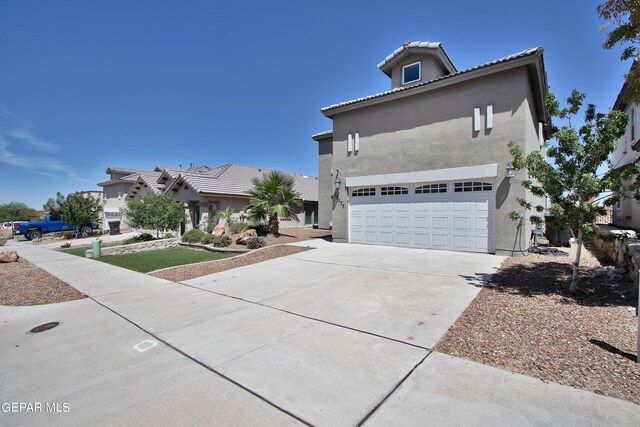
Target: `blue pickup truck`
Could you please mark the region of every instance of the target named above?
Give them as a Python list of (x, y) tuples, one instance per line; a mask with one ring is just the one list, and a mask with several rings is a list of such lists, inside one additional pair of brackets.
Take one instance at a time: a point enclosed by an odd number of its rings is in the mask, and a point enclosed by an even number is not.
[[(14, 235), (24, 235), (29, 240), (41, 238), (43, 234), (47, 233), (56, 232), (75, 231), (76, 227), (50, 215), (46, 215), (43, 221), (31, 222), (14, 222)], [(96, 222), (80, 226), (79, 228), (80, 234), (84, 237), (89, 237), (97, 226)]]

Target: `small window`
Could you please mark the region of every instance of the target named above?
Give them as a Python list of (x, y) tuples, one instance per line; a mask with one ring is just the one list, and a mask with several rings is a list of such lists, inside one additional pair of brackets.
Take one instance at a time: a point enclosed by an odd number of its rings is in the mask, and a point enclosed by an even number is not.
[(415, 194), (425, 194), (442, 193), (446, 193), (447, 191), (447, 184), (445, 183), (439, 183), (437, 184), (429, 184), (421, 186), (415, 188)]
[(454, 185), (454, 192), (470, 192), (491, 191), (492, 189), (492, 184), (485, 182), (472, 182), (456, 182)]
[(635, 113), (633, 107), (629, 113), (629, 118), (630, 132), (631, 142), (635, 142)]
[(402, 85), (414, 82), (420, 80), (421, 74), (420, 61), (412, 64), (404, 66), (402, 69)]
[(375, 196), (376, 192), (375, 193), (375, 188), (360, 188), (362, 189), (355, 190), (352, 192), (352, 196), (354, 197), (367, 196)]
[(382, 187), (381, 190), (381, 195), (385, 196), (386, 195), (397, 195), (408, 194), (408, 188), (404, 187)]

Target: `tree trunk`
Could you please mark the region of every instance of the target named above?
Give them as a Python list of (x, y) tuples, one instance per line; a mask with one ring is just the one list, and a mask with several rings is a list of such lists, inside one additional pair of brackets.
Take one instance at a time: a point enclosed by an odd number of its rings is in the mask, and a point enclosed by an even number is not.
[(578, 243), (576, 257), (574, 264), (572, 277), (570, 287), (569, 289), (570, 293), (575, 293), (577, 288), (578, 274), (583, 243), (582, 232), (580, 229), (578, 232)]
[(156, 232), (156, 239), (159, 239), (159, 230), (157, 227)]
[(269, 218), (268, 224), (269, 232), (275, 235), (279, 235), (279, 223), (278, 216), (276, 215), (270, 215)]

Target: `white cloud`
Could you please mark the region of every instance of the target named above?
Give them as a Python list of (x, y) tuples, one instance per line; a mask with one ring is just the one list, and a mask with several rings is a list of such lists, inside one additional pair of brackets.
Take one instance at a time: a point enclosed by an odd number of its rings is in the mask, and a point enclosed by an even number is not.
[(20, 168), (28, 172), (53, 177), (65, 177), (79, 181), (87, 181), (75, 173), (69, 165), (63, 161), (56, 158), (54, 154), (60, 151), (60, 146), (34, 136), (34, 125), (28, 120), (13, 113), (0, 102), (0, 162)]

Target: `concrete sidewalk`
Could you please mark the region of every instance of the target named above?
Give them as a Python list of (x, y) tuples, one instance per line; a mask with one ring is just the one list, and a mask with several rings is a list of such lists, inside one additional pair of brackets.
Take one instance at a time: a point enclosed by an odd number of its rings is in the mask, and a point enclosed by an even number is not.
[[(304, 287), (282, 291), (278, 285), (280, 277), (305, 277), (305, 264), (311, 276), (318, 276), (317, 268), (343, 270), (367, 267), (331, 264), (337, 258), (360, 264), (371, 260), (389, 274), (398, 269), (404, 275), (429, 275), (420, 271), (422, 262), (407, 262), (408, 257), (433, 257), (433, 264), (442, 264), (435, 252), (338, 245), (322, 242), (316, 250), (211, 276), (214, 284), (221, 277), (230, 295), (202, 287), (186, 286), (32, 245), (11, 245), (21, 256), (63, 279), (93, 299), (39, 307), (1, 308), (0, 315), (9, 320), (0, 324), (0, 342), (5, 349), (26, 348), (30, 351), (7, 354), (8, 363), (0, 365), (0, 401), (9, 402), (21, 399), (71, 402), (73, 410), (66, 414), (43, 416), (47, 423), (81, 424), (95, 420), (102, 414), (119, 415), (118, 422), (152, 424), (286, 424), (300, 421), (315, 425), (354, 425), (359, 423), (415, 425), (419, 423), (440, 424), (549, 425), (640, 425), (640, 408), (634, 404), (530, 378), (460, 359), (431, 352), (422, 346), (394, 339), (394, 328), (366, 321), (366, 316), (349, 317), (333, 311), (329, 321), (323, 319), (322, 304), (315, 304), (314, 317), (269, 305), (269, 299), (253, 301), (253, 295), (286, 295), (275, 299), (297, 307), (292, 298), (298, 292), (304, 302)], [(159, 343), (136, 358), (158, 354), (160, 362), (137, 363), (127, 355), (132, 346), (148, 339)], [(352, 309), (376, 309), (365, 298), (375, 299), (376, 275), (370, 277), (374, 288), (361, 288)], [(35, 336), (24, 333), (39, 322), (62, 320), (62, 326)], [(36, 421), (21, 414), (0, 414), (1, 424), (28, 424)], [(164, 418), (151, 413), (157, 405), (166, 405), (176, 416)], [(470, 262), (469, 271), (478, 276), (487, 271), (479, 258), (477, 266)], [(472, 287), (479, 277), (469, 277), (456, 286)], [(114, 396), (129, 388), (134, 398)], [(68, 384), (60, 372), (74, 371)], [(234, 285), (246, 298), (234, 295)], [(259, 294), (250, 293), (255, 282)], [(47, 366), (46, 360), (62, 361)], [(457, 274), (444, 275), (446, 281)], [(384, 322), (395, 322), (391, 316)]]

